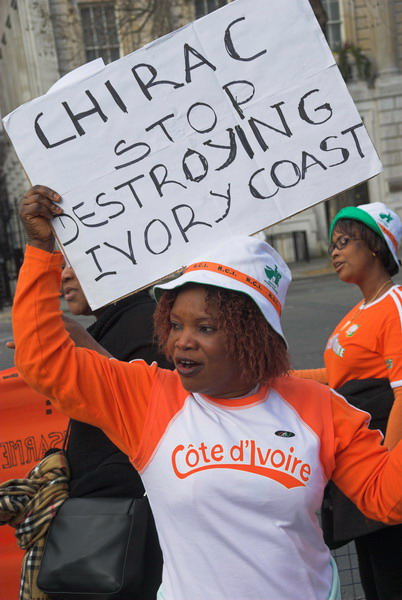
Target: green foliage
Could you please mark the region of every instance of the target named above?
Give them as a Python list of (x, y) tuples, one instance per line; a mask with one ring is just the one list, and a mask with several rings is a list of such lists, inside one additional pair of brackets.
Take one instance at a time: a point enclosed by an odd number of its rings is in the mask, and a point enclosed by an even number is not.
[(343, 77), (346, 82), (351, 81), (354, 77), (354, 71), (355, 71), (358, 79), (363, 80), (367, 82), (368, 87), (374, 87), (374, 82), (375, 76), (372, 64), (370, 60), (362, 51), (359, 47), (348, 43), (345, 43), (339, 50), (334, 53), (336, 58), (337, 63)]

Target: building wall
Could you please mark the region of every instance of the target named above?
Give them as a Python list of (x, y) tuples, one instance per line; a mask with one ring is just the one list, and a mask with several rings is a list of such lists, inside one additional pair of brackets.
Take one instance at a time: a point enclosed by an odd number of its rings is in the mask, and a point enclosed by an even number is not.
[(40, 0), (36, 3), (28, 2), (18, 2), (13, 9), (13, 0), (5, 0), (0, 5), (0, 47), (1, 51), (0, 60), (0, 105), (2, 113), (6, 114), (27, 101), (46, 92), (49, 87), (59, 78), (58, 60), (52, 28), (47, 20), (48, 6), (47, 0)]
[[(402, 0), (339, 0), (343, 42), (359, 48), (372, 64), (373, 78), (369, 81), (360, 79), (355, 61), (350, 57), (353, 76), (347, 83), (348, 87), (384, 167), (384, 172), (368, 182), (369, 201), (384, 201), (402, 217)], [(327, 211), (323, 211), (322, 203), (292, 218), (292, 226), (296, 229), (306, 228), (311, 257), (316, 256), (324, 252), (327, 245), (328, 224), (326, 214), (331, 219), (337, 211), (345, 195), (328, 203)], [(286, 222), (269, 229), (278, 234), (289, 230), (290, 224)], [(357, 195), (350, 192), (346, 195), (348, 202), (361, 203)], [(292, 261), (292, 256), (288, 253), (285, 258)]]
[[(0, 114), (4, 116), (22, 104), (47, 92), (53, 83), (70, 71), (86, 62), (79, 7), (88, 4), (100, 5), (98, 0), (0, 0)], [(128, 54), (156, 37), (178, 28), (195, 19), (194, 1), (190, 0), (154, 0), (158, 14), (165, 13), (165, 18), (147, 26), (140, 32), (133, 32), (135, 26), (130, 20), (132, 16), (130, 9), (133, 3), (131, 0), (112, 0), (116, 6), (117, 19), (122, 29), (120, 37), (120, 55)], [(14, 215), (17, 202), (29, 186), (29, 182), (7, 137), (3, 132), (5, 148), (5, 159), (0, 168), (0, 176), (5, 182), (8, 198)], [(15, 218), (13, 225), (18, 232), (19, 224)], [(145, 7), (151, 6), (151, 2), (143, 3)], [(0, 133), (3, 128), (0, 122)]]
[(402, 60), (401, 52), (402, 44), (402, 0), (383, 0), (379, 3), (356, 0), (356, 43), (372, 62), (376, 76), (373, 87), (368, 87), (365, 82), (356, 80), (349, 83), (349, 89), (369, 130), (384, 167), (384, 172), (369, 183), (371, 201), (381, 200), (387, 203), (402, 216)]
[(396, 2), (394, 9), (394, 20), (396, 31), (396, 48), (399, 70), (402, 71), (402, 2)]
[[(80, 17), (80, 6), (99, 6), (99, 0), (39, 0), (35, 2), (28, 0), (4, 0), (0, 5), (0, 38), (5, 35), (7, 40), (0, 63), (0, 110), (4, 115), (23, 103), (46, 92), (57, 79), (86, 61)], [(190, 22), (196, 17), (196, 4), (203, 0), (154, 0), (144, 3), (138, 3), (131, 0), (110, 0), (115, 4), (117, 25), (119, 30), (120, 54), (126, 55), (148, 42)], [(9, 199), (13, 206), (29, 185), (12, 148), (8, 142), (4, 170)], [(317, 242), (322, 236), (322, 207), (310, 211), (310, 216), (304, 217), (294, 227), (307, 231), (312, 253), (316, 252)], [(149, 19), (145, 27), (139, 27), (140, 18), (135, 8), (142, 4), (145, 11), (152, 7), (159, 18)], [(325, 14), (319, 0), (310, 0), (322, 26), (325, 20)], [(285, 225), (286, 230), (293, 226), (293, 221)], [(226, 0), (215, 0), (216, 7)], [(204, 2), (206, 8), (212, 2)], [(145, 12), (141, 18), (147, 17)], [(288, 247), (285, 242), (284, 249)]]
[[(0, 113), (4, 116), (22, 104), (46, 92), (49, 88), (60, 76), (54, 34), (48, 18), (49, 6), (47, 0), (38, 0), (38, 2), (23, 2), (16, 0), (1, 0), (0, 5)], [(17, 203), (29, 186), (29, 182), (9, 141), (2, 130), (4, 142), (4, 162), (0, 166), (0, 176), (2, 180), (0, 206), (8, 204), (11, 219), (7, 224), (8, 235), (17, 249), (22, 249), (24, 242), (17, 215)]]
[(77, 3), (71, 0), (48, 0), (48, 11), (46, 17), (47, 22), (53, 33), (56, 54), (57, 58), (59, 77), (63, 76), (67, 73), (81, 65), (85, 62), (85, 57), (82, 32), (79, 11)]
[[(376, 77), (373, 82), (360, 81), (356, 73), (348, 85), (384, 165), (384, 173), (368, 183), (370, 200), (384, 200), (398, 211), (402, 211), (402, 22), (402, 0), (339, 0), (341, 15), (343, 40), (360, 48), (371, 61)], [(23, 103), (44, 93), (61, 76), (85, 62), (85, 55), (79, 8), (84, 5), (98, 5), (100, 0), (3, 0), (0, 5), (0, 111), (4, 115)], [(128, 54), (149, 41), (195, 19), (195, 0), (154, 0), (143, 4), (146, 8), (156, 6), (157, 14), (165, 16), (154, 21), (150, 19), (145, 27), (138, 31), (132, 0), (110, 0), (116, 5), (116, 17), (120, 32), (119, 39), (121, 55)], [(283, 234), (294, 231), (306, 231), (309, 254), (315, 256), (323, 253), (327, 244), (327, 215), (336, 210), (337, 203), (331, 203), (329, 211), (321, 204), (269, 229), (269, 234), (279, 234), (286, 260), (293, 260), (294, 252)], [(9, 199), (13, 205), (27, 187), (28, 183), (11, 147), (8, 143), (4, 170)], [(321, 25), (325, 23), (325, 15), (319, 0), (310, 0)]]

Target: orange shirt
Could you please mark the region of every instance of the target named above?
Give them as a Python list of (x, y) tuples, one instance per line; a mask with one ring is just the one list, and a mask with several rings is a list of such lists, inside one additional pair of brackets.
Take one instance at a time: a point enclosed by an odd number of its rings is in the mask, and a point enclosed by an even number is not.
[(376, 378), (388, 378), (392, 388), (402, 387), (402, 286), (394, 285), (383, 297), (359, 310), (362, 302), (353, 307), (337, 326), (329, 338), (324, 354), (324, 359), (329, 387), (338, 388), (347, 381), (353, 379)]
[(306, 597), (316, 600), (329, 597), (332, 578), (329, 551), (324, 545), (316, 516), (329, 477), (371, 518), (378, 518), (390, 524), (402, 521), (402, 443), (391, 454), (380, 443), (380, 433), (367, 429), (368, 414), (353, 408), (340, 396), (324, 385), (282, 376), (246, 398), (226, 400), (185, 392), (177, 373), (150, 366), (141, 360), (128, 363), (106, 358), (90, 350), (75, 347), (64, 327), (59, 309), (60, 257), (28, 247), (18, 284), (13, 310), (13, 323), (16, 346), (16, 364), (28, 383), (49, 397), (61, 411), (102, 428), (117, 445), (128, 454), (143, 478), (156, 522), (164, 558), (162, 594), (166, 600), (216, 598), (231, 600), (237, 598), (296, 598), (302, 588)]
[[(91, 350), (75, 347), (62, 322), (59, 303), (60, 265), (63, 257), (28, 247), (19, 278), (13, 309), (13, 323), (16, 346), (15, 362), (29, 385), (51, 398), (53, 403), (63, 412), (99, 427), (129, 456), (139, 470), (144, 469), (163, 432), (188, 395), (182, 387), (177, 373), (159, 369), (155, 363), (151, 367), (142, 361), (126, 363), (104, 357)], [(335, 435), (331, 442), (335, 455), (332, 475), (342, 489), (360, 505), (369, 500), (374, 505), (378, 502), (382, 505), (380, 512), (392, 516), (389, 522), (401, 520), (401, 486), (395, 486), (402, 476), (397, 474), (402, 466), (402, 443), (390, 454), (372, 439), (377, 433), (366, 429), (367, 414), (352, 408), (344, 401), (339, 404), (337, 395), (333, 393), (331, 400), (331, 427), (324, 426), (321, 444), (326, 443), (326, 435)], [(380, 478), (389, 480), (390, 485), (369, 493), (363, 488), (374, 483), (366, 480), (361, 468), (361, 454), (366, 454), (368, 460), (374, 460), (376, 467), (372, 465), (370, 472), (377, 467), (382, 472)], [(352, 464), (358, 455), (358, 460), (354, 470)], [(372, 516), (371, 510), (366, 505), (365, 510)], [(301, 398), (305, 401), (305, 394), (301, 389)]]

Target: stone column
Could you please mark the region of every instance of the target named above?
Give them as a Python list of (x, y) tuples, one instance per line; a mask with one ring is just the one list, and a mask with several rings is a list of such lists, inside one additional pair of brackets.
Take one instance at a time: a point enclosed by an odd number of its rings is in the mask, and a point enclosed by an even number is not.
[(393, 0), (377, 0), (377, 4), (375, 30), (377, 54), (378, 74), (380, 77), (398, 74), (398, 68), (395, 38), (393, 4)]

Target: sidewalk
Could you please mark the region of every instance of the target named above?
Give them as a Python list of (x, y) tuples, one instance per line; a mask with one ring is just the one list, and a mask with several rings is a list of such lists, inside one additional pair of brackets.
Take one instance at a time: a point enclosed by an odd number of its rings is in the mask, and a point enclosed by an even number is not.
[(330, 258), (327, 256), (322, 256), (324, 257), (313, 258), (308, 261), (303, 261), (291, 263), (287, 263), (292, 273), (293, 280), (314, 277), (329, 274), (335, 274)]
[[(289, 263), (289, 267), (292, 273), (293, 280), (315, 277), (333, 273), (334, 271), (328, 258), (329, 257), (323, 256), (325, 257), (313, 258), (309, 261), (304, 261)], [(4, 306), (2, 310), (0, 310), (0, 324), (3, 322), (11, 322), (11, 306)], [(67, 303), (61, 298), (61, 305), (63, 312), (68, 312)]]

